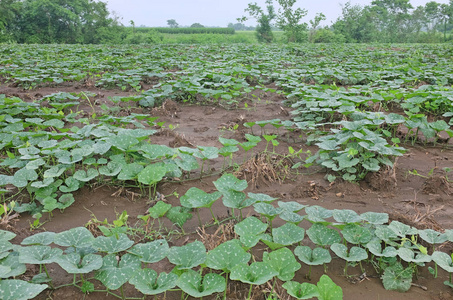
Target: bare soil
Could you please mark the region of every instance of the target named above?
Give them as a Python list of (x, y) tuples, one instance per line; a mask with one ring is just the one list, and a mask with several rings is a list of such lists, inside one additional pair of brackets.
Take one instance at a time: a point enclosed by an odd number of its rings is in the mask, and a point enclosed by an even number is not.
[[(385, 169), (369, 175), (359, 184), (344, 182), (329, 183), (325, 178), (325, 171), (316, 167), (287, 172), (282, 169), (276, 169), (277, 176), (268, 176), (270, 166), (263, 166), (258, 160), (246, 162), (247, 166), (241, 165), (244, 159), (241, 155), (233, 157), (237, 167), (229, 171), (250, 181), (248, 191), (268, 194), (277, 197), (282, 201), (294, 201), (308, 205), (319, 205), (329, 209), (351, 209), (359, 213), (370, 211), (390, 213), (391, 218), (422, 229), (429, 228), (441, 230), (453, 228), (453, 207), (451, 185), (442, 168), (453, 167), (453, 152), (446, 145), (427, 147), (403, 145), (410, 150), (398, 159), (393, 169)], [(165, 121), (164, 128), (150, 139), (152, 143), (174, 147), (199, 145), (220, 147), (218, 136), (244, 141), (244, 134), (253, 132), (242, 124), (248, 121), (277, 119), (289, 120), (288, 108), (281, 107), (282, 96), (268, 92), (261, 95), (261, 101), (256, 102), (251, 96), (246, 110), (242, 102), (239, 108), (224, 107), (220, 105), (192, 105), (166, 101), (162, 107), (151, 109), (138, 108), (134, 103), (121, 104), (124, 108), (119, 115), (126, 115), (131, 112), (144, 113), (159, 117), (158, 122)], [(129, 226), (134, 227), (139, 220), (137, 216), (144, 215), (153, 203), (137, 189), (131, 188), (121, 189), (107, 184), (87, 186), (74, 194), (76, 202), (62, 213), (55, 211), (52, 217), (47, 216), (47, 222), (37, 230), (30, 232), (31, 216), (21, 216), (7, 228), (18, 234), (14, 242), (20, 242), (23, 238), (40, 231), (60, 232), (75, 227), (84, 226), (96, 220), (112, 222), (122, 211), (127, 210), (129, 217)], [(366, 276), (358, 278), (362, 273), (358, 267), (349, 269), (350, 278), (343, 275), (344, 260), (335, 259), (328, 266), (328, 275), (343, 289), (344, 299), (355, 300), (369, 299), (374, 300), (453, 299), (452, 289), (442, 284), (448, 278), (448, 274), (439, 269), (439, 278), (433, 279), (425, 266), (414, 282), (418, 284), (405, 293), (386, 291), (372, 265), (366, 265)], [(204, 167), (209, 173), (201, 179), (177, 182), (159, 183), (157, 190), (165, 201), (174, 205), (181, 205), (176, 195), (183, 195), (192, 186), (211, 193), (223, 163), (220, 159)], [(169, 236), (169, 245), (181, 245), (196, 239), (205, 242), (207, 248), (233, 236), (232, 225), (226, 224), (222, 235), (213, 227), (200, 228), (196, 216), (184, 225), (186, 235), (177, 234), (173, 225), (164, 221), (163, 226), (174, 231)], [(19, 97), (27, 101), (36, 99), (60, 91), (70, 92), (91, 91), (97, 94), (94, 104), (96, 111), (101, 112), (100, 105), (105, 103), (111, 106), (110, 96), (124, 96), (132, 93), (75, 86), (60, 88), (44, 88), (28, 91), (10, 87), (0, 86), (0, 93)], [(280, 144), (274, 151), (286, 155), (289, 146), (313, 153), (317, 151), (316, 147), (306, 145), (300, 132), (287, 133), (283, 128), (264, 127), (267, 134), (277, 133)], [(41, 294), (38, 299), (116, 299), (103, 293), (95, 293), (85, 296), (73, 288), (63, 288), (55, 291), (47, 291)], [(248, 291), (248, 285), (230, 283), (227, 299), (245, 299)], [(56, 265), (52, 265), (49, 270), (56, 286), (71, 282), (72, 278)], [(272, 287), (264, 284), (253, 291), (253, 299), (265, 299), (266, 291), (270, 291)], [(228, 217), (230, 212), (218, 202), (213, 206), (214, 214), (220, 218)], [(202, 224), (211, 224), (211, 214), (207, 211), (201, 211)], [(307, 266), (297, 272), (295, 280), (306, 281)], [(164, 261), (153, 267), (159, 271), (170, 271), (170, 265)], [(124, 289), (128, 297), (141, 297), (132, 286)], [(323, 273), (323, 267), (312, 269), (312, 278), (317, 280)], [(277, 283), (276, 290), (282, 299), (291, 299)], [(167, 293), (166, 299), (180, 299), (180, 293)], [(92, 109), (86, 102), (78, 108), (90, 113)], [(30, 278), (37, 270), (29, 269), (24, 278)], [(263, 151), (266, 145), (263, 140), (255, 152)], [(452, 250), (450, 243), (440, 246), (446, 250)], [(252, 131), (258, 135), (261, 129), (256, 125)], [(409, 174), (414, 169), (420, 176)], [(251, 170), (251, 166), (258, 163), (259, 167)], [(274, 226), (278, 226), (280, 221), (276, 218)], [(253, 211), (244, 211), (245, 215), (250, 215)], [(310, 245), (307, 237), (303, 242)], [(262, 253), (253, 253), (259, 258)], [(145, 299), (165, 299), (161, 297)], [(308, 227), (304, 222), (300, 225)]]

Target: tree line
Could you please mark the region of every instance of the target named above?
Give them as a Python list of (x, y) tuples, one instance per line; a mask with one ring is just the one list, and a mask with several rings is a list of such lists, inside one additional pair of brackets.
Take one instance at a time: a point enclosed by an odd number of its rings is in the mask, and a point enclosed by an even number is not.
[[(388, 43), (399, 42), (440, 42), (453, 40), (451, 33), (453, 26), (453, 0), (447, 4), (431, 1), (422, 6), (413, 7), (409, 0), (374, 0), (368, 5), (354, 5), (349, 2), (342, 5), (340, 17), (330, 26), (319, 26), (327, 18), (321, 13), (307, 23), (303, 21), (307, 14), (307, 9), (295, 8), (297, 0), (266, 0), (264, 7), (250, 2), (245, 10), (246, 15), (238, 19), (236, 24), (231, 23), (227, 26), (234, 30), (251, 30), (243, 23), (249, 19), (254, 19), (258, 22), (255, 28), (258, 41), (268, 43), (274, 42), (273, 30), (278, 29), (284, 32), (285, 42), (380, 42)], [(106, 2), (93, 0), (0, 0), (0, 42), (33, 43), (79, 43), (83, 44), (96, 43), (152, 43), (162, 41), (163, 37), (156, 31), (146, 33), (135, 31), (135, 23), (131, 21), (131, 27), (126, 27), (121, 24), (118, 17), (108, 11)], [(169, 19), (167, 26), (176, 28), (179, 24), (173, 19)], [(202, 24), (194, 23), (191, 28), (202, 28)]]
[(330, 26), (321, 27), (320, 23), (326, 19), (323, 13), (318, 13), (315, 18), (307, 23), (301, 20), (308, 14), (307, 10), (294, 7), (296, 0), (266, 0), (264, 8), (250, 2), (245, 10), (246, 16), (237, 19), (241, 23), (251, 18), (256, 19), (258, 24), (256, 30), (258, 40), (264, 42), (272, 42), (274, 38), (271, 29), (273, 23), (284, 32), (288, 42), (373, 42), (391, 43), (396, 42), (441, 42), (453, 39), (449, 33), (453, 28), (453, 0), (447, 4), (431, 1), (422, 6), (413, 7), (409, 0), (373, 0), (370, 5), (354, 5), (349, 2), (342, 5), (342, 12), (339, 18)]

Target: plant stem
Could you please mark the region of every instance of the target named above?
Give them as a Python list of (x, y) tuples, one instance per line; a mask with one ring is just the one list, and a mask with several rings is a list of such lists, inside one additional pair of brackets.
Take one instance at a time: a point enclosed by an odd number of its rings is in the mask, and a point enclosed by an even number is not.
[(211, 214), (214, 220), (215, 224), (219, 224), (219, 222), (215, 216), (213, 212), (212, 207), (209, 207)]
[(228, 287), (228, 283), (229, 273), (226, 273), (226, 278), (225, 285), (224, 296), (223, 300), (226, 300), (227, 291)]
[(248, 295), (248, 298), (246, 299), (251, 300), (251, 295), (253, 287), (253, 286), (251, 283)]

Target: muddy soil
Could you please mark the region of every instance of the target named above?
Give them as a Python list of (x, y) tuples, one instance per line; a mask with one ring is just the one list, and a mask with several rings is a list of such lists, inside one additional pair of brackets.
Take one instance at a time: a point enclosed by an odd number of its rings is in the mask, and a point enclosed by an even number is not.
[[(241, 167), (244, 158), (241, 154), (234, 157), (235, 168), (228, 170), (249, 181), (247, 192), (264, 193), (278, 198), (282, 201), (294, 201), (308, 205), (319, 205), (329, 209), (351, 209), (359, 213), (370, 211), (389, 213), (393, 220), (398, 220), (421, 229), (428, 228), (441, 230), (453, 228), (453, 212), (452, 191), (444, 167), (453, 167), (453, 152), (447, 146), (427, 147), (403, 145), (410, 150), (396, 161), (395, 167), (371, 174), (361, 183), (337, 182), (330, 184), (325, 178), (325, 171), (315, 167), (288, 172), (280, 169), (277, 177), (266, 178)], [(316, 147), (305, 145), (302, 133), (296, 131), (289, 133), (282, 128), (278, 129), (268, 126), (262, 129), (256, 125), (251, 129), (244, 126), (244, 122), (275, 119), (290, 120), (289, 108), (281, 107), (282, 96), (269, 92), (261, 94), (260, 101), (248, 100), (247, 110), (241, 102), (240, 108), (217, 105), (197, 105), (183, 104), (167, 101), (162, 107), (151, 109), (138, 108), (135, 104), (121, 104), (124, 108), (117, 113), (124, 116), (131, 112), (144, 113), (159, 117), (158, 122), (165, 122), (159, 133), (152, 137), (152, 143), (174, 147), (199, 145), (221, 147), (217, 137), (234, 138), (243, 142), (245, 132), (259, 134), (262, 130), (269, 134), (278, 134), (279, 145), (275, 149), (276, 153), (287, 154), (289, 145), (297, 150), (316, 152)], [(140, 221), (137, 217), (145, 214), (153, 203), (137, 189), (116, 187), (107, 184), (87, 186), (74, 194), (76, 202), (62, 213), (55, 211), (52, 217), (47, 216), (47, 222), (34, 232), (30, 232), (31, 217), (21, 216), (10, 223), (9, 230), (15, 231), (18, 235), (14, 242), (18, 243), (27, 236), (44, 230), (58, 232), (106, 219), (111, 223), (122, 211), (127, 210), (130, 225), (133, 229)], [(414, 281), (415, 285), (406, 293), (386, 291), (372, 265), (365, 265), (366, 276), (358, 278), (362, 273), (358, 267), (349, 269), (350, 278), (343, 275), (344, 261), (336, 258), (328, 266), (328, 275), (343, 289), (344, 299), (355, 300), (369, 299), (374, 300), (453, 299), (453, 292), (442, 283), (448, 279), (448, 274), (439, 269), (439, 278), (434, 280), (425, 267)], [(208, 192), (215, 190), (212, 182), (218, 178), (223, 161), (219, 159), (205, 167), (207, 174), (201, 179), (179, 182), (166, 182), (158, 185), (157, 190), (163, 199), (173, 205), (180, 205), (179, 200), (175, 195), (183, 195), (191, 187), (196, 187)], [(215, 244), (229, 237), (219, 236), (214, 227), (200, 228), (196, 215), (184, 225), (186, 235), (177, 234), (178, 228), (167, 222), (151, 228), (156, 236), (169, 231), (169, 245), (181, 245), (196, 239)], [(124, 96), (132, 93), (75, 86), (60, 88), (45, 88), (28, 91), (10, 87), (0, 86), (0, 93), (19, 97), (27, 101), (36, 99), (60, 91), (71, 92), (90, 91), (96, 93), (94, 109), (101, 114), (100, 105), (104, 103), (112, 107), (111, 96)], [(37, 299), (117, 299), (104, 293), (96, 293), (85, 296), (72, 288), (63, 288), (53, 292), (45, 291)], [(229, 287), (228, 299), (246, 299), (249, 286), (233, 282)], [(52, 265), (49, 270), (56, 286), (71, 282), (72, 278), (56, 265)], [(217, 218), (227, 218), (231, 214), (219, 201), (212, 207)], [(264, 285), (253, 291), (253, 299), (266, 299), (263, 291), (270, 290), (272, 286)], [(211, 224), (212, 218), (208, 210), (201, 210), (201, 224)], [(295, 280), (303, 281), (308, 269), (304, 266), (297, 273)], [(126, 287), (125, 292), (128, 297), (141, 297), (132, 287)], [(323, 267), (312, 269), (312, 278), (317, 279), (323, 274)], [(164, 261), (153, 267), (159, 271), (171, 271)], [(276, 290), (282, 299), (291, 299), (277, 283)], [(93, 108), (86, 102), (78, 108), (90, 114)], [(180, 293), (167, 293), (166, 299), (180, 299)], [(266, 145), (262, 141), (254, 153), (262, 152)], [(36, 270), (29, 269), (24, 278), (30, 278)], [(451, 250), (451, 245), (445, 244), (442, 249)], [(282, 221), (276, 218), (274, 226), (278, 226)], [(149, 297), (145, 299), (165, 299), (161, 295), (156, 298)], [(244, 211), (244, 215), (250, 215), (253, 211)], [(310, 245), (307, 237), (302, 243)], [(234, 235), (231, 224), (229, 235)], [(309, 223), (300, 225), (307, 228)], [(417, 175), (413, 175), (413, 170), (417, 170)]]

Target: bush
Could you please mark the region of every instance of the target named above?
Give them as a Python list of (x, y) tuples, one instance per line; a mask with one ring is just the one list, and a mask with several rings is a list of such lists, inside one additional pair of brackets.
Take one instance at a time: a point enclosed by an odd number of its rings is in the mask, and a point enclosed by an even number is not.
[(344, 43), (345, 41), (345, 37), (341, 34), (336, 34), (332, 31), (324, 28), (322, 29), (317, 30), (313, 36), (312, 41), (314, 43)]

